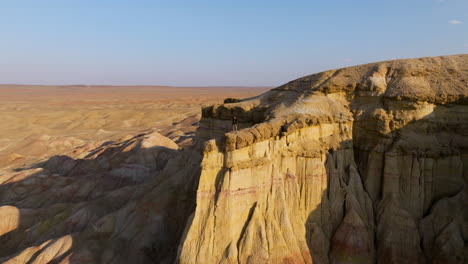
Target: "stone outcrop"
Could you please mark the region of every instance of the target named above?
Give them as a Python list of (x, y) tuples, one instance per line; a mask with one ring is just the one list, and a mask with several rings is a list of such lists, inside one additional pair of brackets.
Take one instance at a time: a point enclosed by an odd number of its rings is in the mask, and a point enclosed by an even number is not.
[[(382, 62), (323, 72), (298, 79), (256, 97), (204, 107), (194, 143), (191, 148), (180, 151), (174, 143), (158, 134), (146, 134), (100, 147), (81, 159), (56, 157), (29, 170), (0, 174), (0, 215), (4, 220), (0, 224), (0, 261), (13, 263), (206, 263), (468, 263), (468, 216), (467, 203), (468, 163), (468, 55), (451, 56)], [(233, 114), (238, 117), (240, 132), (229, 132)]]
[[(197, 194), (197, 207), (179, 247), (178, 263), (435, 263), (467, 263), (467, 213), (465, 196), (468, 173), (468, 100), (468, 55), (383, 62), (324, 72), (293, 81), (255, 98), (204, 108), (199, 133), (200, 138), (215, 138), (206, 145)], [(233, 114), (248, 128), (224, 135), (223, 128)]]

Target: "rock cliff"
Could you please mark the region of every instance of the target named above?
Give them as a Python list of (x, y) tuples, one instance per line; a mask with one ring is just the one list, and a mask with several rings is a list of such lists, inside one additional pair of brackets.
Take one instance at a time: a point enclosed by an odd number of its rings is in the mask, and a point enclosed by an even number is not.
[[(178, 263), (447, 263), (467, 263), (468, 215), (466, 195), (468, 174), (468, 55), (383, 62), (329, 71), (304, 77), (286, 84), (257, 97), (234, 103), (204, 107), (199, 134), (200, 138), (216, 138), (209, 141), (205, 148), (197, 194), (197, 204), (179, 248)], [(237, 115), (246, 128), (237, 133), (231, 132), (223, 136), (223, 128), (232, 115)]]
[[(179, 150), (173, 142), (156, 133), (140, 135), (122, 142), (101, 146), (82, 159), (56, 157), (25, 171), (0, 173), (0, 261), (7, 263), (328, 263), (468, 263), (468, 246), (468, 55), (451, 56), (382, 62), (328, 71), (300, 78), (256, 97), (204, 107), (192, 148)], [(232, 115), (238, 116), (240, 132), (229, 132)]]

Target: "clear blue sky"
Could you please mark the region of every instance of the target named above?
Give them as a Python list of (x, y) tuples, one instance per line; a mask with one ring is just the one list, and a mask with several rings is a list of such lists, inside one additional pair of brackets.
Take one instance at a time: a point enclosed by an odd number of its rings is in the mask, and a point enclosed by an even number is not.
[(253, 0), (217, 1), (186, 1), (170, 0), (166, 1), (132, 0), (0, 0), (0, 83), (47, 84), (180, 85), (241, 85), (276, 86), (298, 77), (328, 69), (388, 59), (468, 53), (468, 0), (384, 0), (260, 1)]

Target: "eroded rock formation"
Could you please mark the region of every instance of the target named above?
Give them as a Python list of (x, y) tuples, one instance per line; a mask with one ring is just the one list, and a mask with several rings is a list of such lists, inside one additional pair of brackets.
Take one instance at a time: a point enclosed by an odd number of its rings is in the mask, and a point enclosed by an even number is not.
[[(26, 171), (0, 174), (0, 260), (9, 263), (220, 263), (468, 263), (468, 223), (467, 196), (468, 170), (468, 55), (451, 56), (382, 62), (323, 72), (298, 79), (256, 97), (204, 107), (194, 143), (190, 149), (178, 150), (175, 144), (158, 134), (144, 135), (98, 148), (83, 159), (76, 160), (65, 157), (57, 157)], [(239, 118), (240, 132), (229, 132), (232, 115)]]
[[(468, 213), (465, 196), (468, 173), (468, 55), (392, 61), (323, 72), (293, 81), (255, 98), (233, 103), (204, 108), (199, 137), (214, 138), (206, 145), (197, 195), (197, 207), (179, 248), (179, 263), (440, 263), (467, 263)], [(237, 133), (230, 132), (223, 137), (221, 128), (234, 113), (248, 127)]]

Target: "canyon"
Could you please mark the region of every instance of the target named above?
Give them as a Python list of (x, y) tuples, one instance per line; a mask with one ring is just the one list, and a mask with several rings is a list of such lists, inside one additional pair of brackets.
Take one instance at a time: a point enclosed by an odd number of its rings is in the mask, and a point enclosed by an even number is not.
[[(169, 122), (165, 130), (140, 131), (139, 135), (130, 135), (99, 144), (79, 146), (66, 153), (62, 147), (45, 159), (30, 159), (33, 164), (15, 163), (17, 159), (3, 161), (8, 164), (0, 173), (0, 263), (336, 263), (468, 263), (468, 212), (467, 208), (468, 158), (468, 55), (447, 56), (379, 62), (322, 72), (297, 79), (261, 94), (242, 99), (231, 99), (203, 106), (200, 114), (185, 122)], [(196, 123), (185, 135), (171, 138), (171, 125), (178, 125), (177, 129)], [(239, 119), (239, 131), (231, 131), (231, 120), (234, 115)]]

